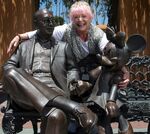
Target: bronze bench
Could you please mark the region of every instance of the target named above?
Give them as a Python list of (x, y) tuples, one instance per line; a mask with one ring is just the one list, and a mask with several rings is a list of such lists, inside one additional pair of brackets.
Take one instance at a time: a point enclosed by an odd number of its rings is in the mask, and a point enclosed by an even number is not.
[(38, 134), (38, 122), (40, 122), (40, 116), (38, 112), (34, 110), (35, 111), (27, 111), (21, 108), (13, 101), (10, 98), (2, 89), (2, 85), (1, 83), (1, 88), (0, 92), (1, 91), (4, 93), (1, 95), (5, 96), (5, 100), (7, 100), (7, 102), (6, 106), (2, 107), (1, 110), (1, 111), (4, 115), (2, 119), (2, 128), (4, 133), (7, 134), (15, 134), (21, 132), (23, 129), (23, 125), (27, 122), (31, 121), (33, 128), (33, 130), (34, 134)]

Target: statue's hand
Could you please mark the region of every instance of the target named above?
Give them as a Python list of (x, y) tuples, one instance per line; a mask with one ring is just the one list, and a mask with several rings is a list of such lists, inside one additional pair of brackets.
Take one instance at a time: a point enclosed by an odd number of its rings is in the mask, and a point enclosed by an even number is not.
[(72, 84), (74, 88), (71, 89), (73, 89), (71, 94), (80, 96), (86, 92), (91, 89), (92, 85), (91, 83), (85, 81), (79, 80), (77, 82)]
[(79, 96), (83, 94), (87, 91), (91, 89), (92, 85), (91, 83), (80, 80), (79, 79), (77, 86), (77, 91)]
[(115, 65), (117, 60), (117, 57), (112, 57), (114, 58), (109, 59), (105, 56), (102, 56), (102, 65), (111, 66)]
[(25, 69), (25, 72), (31, 75), (33, 75), (33, 74), (32, 70), (28, 69)]
[(114, 101), (109, 100), (108, 102), (107, 100), (106, 108), (107, 114), (112, 118), (114, 118), (118, 116), (118, 111), (119, 113), (118, 108), (118, 107)]
[(118, 59), (117, 57), (113, 57), (109, 58), (108, 57), (103, 55), (98, 54), (96, 55), (99, 62), (102, 66), (111, 66), (111, 67), (115, 65)]

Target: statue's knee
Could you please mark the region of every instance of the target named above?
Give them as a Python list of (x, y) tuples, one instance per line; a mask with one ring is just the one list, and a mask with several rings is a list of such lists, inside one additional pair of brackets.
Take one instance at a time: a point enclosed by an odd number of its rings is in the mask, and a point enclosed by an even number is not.
[(14, 76), (15, 76), (16, 72), (16, 69), (14, 68), (10, 68), (4, 71), (4, 77), (5, 79), (10, 78)]
[(54, 108), (52, 108), (46, 117), (46, 119), (44, 115), (44, 117), (41, 126), (41, 130), (42, 134), (44, 133), (45, 134), (53, 133), (54, 134), (67, 134), (68, 132), (68, 127), (67, 118), (66, 114), (62, 111), (58, 109)]
[(56, 109), (52, 111), (48, 116), (48, 120), (51, 121), (55, 122), (57, 124), (63, 125), (67, 125), (68, 123), (66, 114), (61, 110), (60, 109)]
[[(16, 82), (21, 82), (20, 78), (19, 80), (16, 80), (17, 77), (18, 79), (18, 72), (16, 68), (10, 68), (4, 71), (3, 80), (3, 88), (5, 91), (9, 91), (8, 94), (15, 94), (16, 89), (18, 89), (17, 85), (16, 87)], [(13, 92), (10, 92), (11, 91)]]

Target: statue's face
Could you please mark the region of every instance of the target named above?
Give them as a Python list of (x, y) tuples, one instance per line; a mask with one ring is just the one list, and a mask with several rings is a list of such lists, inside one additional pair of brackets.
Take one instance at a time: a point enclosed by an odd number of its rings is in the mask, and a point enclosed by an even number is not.
[(39, 29), (43, 34), (47, 34), (52, 35), (55, 25), (55, 21), (53, 16), (51, 14), (47, 13), (43, 13), (39, 18)]

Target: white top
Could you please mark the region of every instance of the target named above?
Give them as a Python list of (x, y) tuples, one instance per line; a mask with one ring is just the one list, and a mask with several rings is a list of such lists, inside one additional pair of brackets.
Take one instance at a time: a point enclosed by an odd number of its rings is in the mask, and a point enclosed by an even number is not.
[[(57, 41), (61, 41), (65, 32), (67, 28), (68, 24), (62, 24), (64, 25), (57, 26), (54, 28), (53, 35), (52, 35), (55, 39)], [(100, 50), (103, 51), (103, 50), (107, 44), (108, 42), (107, 38), (105, 33), (104, 33), (100, 43), (99, 46)], [(86, 52), (88, 53), (88, 42), (86, 41), (87, 42), (81, 41), (83, 45), (81, 46), (85, 51)], [(31, 38), (36, 34), (37, 30), (29, 32), (27, 32), (28, 37)]]

